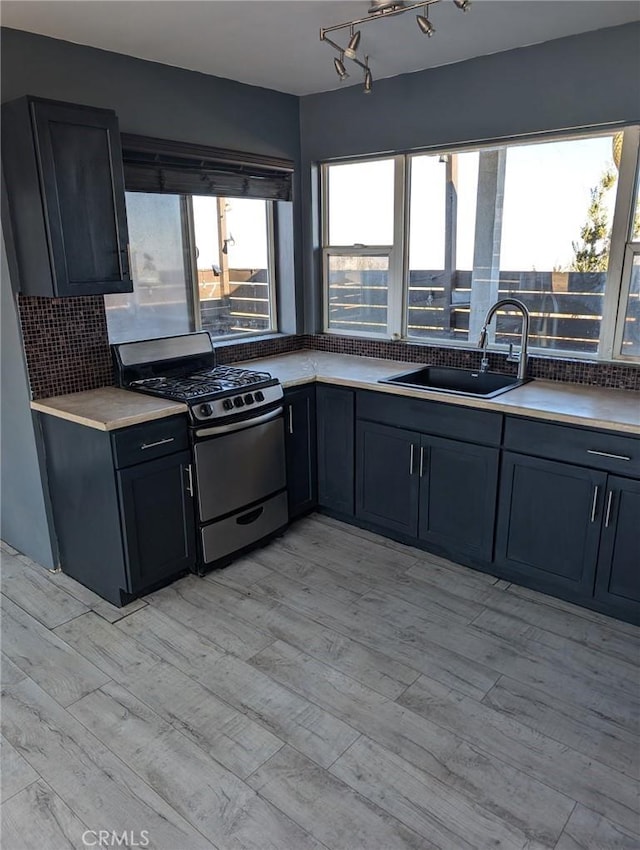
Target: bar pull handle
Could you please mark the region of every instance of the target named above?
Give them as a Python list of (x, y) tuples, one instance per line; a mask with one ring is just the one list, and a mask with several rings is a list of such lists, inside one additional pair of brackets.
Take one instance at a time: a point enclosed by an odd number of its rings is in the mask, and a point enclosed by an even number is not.
[(148, 444), (144, 443), (140, 446), (141, 450), (145, 450), (153, 448), (173, 442), (176, 439), (173, 437), (171, 438), (167, 438)]
[(293, 406), (289, 404), (288, 409), (288, 431), (291, 436), (294, 432), (293, 419)]
[(193, 483), (192, 468), (191, 463), (187, 467), (183, 467), (187, 473), (187, 479), (188, 481), (186, 489), (190, 496), (193, 497), (194, 495)]
[(413, 442), (410, 446), (410, 465), (409, 474), (413, 476), (414, 468), (414, 445)]
[(620, 455), (601, 451), (595, 450), (587, 450), (587, 453), (594, 455), (611, 459), (626, 461), (631, 461), (632, 458), (629, 456)]
[(608, 528), (610, 523), (613, 498), (613, 490), (610, 490), (608, 494), (607, 501), (605, 520), (604, 527)]
[(598, 484), (594, 488), (593, 498), (591, 510), (590, 521), (591, 523), (595, 522), (597, 506), (598, 497), (600, 488)]
[(262, 515), (264, 511), (264, 507), (260, 506), (252, 511), (236, 519), (236, 523), (242, 525), (249, 525), (254, 522)]
[(419, 477), (421, 478), (423, 477), (424, 469), (424, 446), (420, 447), (419, 471)]

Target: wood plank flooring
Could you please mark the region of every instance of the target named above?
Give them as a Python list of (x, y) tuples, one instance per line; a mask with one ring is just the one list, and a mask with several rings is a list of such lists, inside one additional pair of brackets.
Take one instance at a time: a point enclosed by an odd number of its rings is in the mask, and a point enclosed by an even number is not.
[(62, 574), (48, 572), (5, 545), (2, 554), (2, 829), (6, 850), (81, 848), (85, 831), (107, 830), (134, 847), (146, 834), (151, 850), (541, 850), (638, 850), (640, 846), (640, 630), (316, 514), (295, 524), (282, 538), (204, 579), (189, 576), (120, 611)]

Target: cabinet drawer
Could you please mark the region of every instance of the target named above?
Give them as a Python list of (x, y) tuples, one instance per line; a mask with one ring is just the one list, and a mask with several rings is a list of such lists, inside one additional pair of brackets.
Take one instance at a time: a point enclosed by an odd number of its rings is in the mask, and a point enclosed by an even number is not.
[(606, 471), (624, 474), (630, 476), (640, 476), (640, 438), (593, 430), (570, 427), (542, 422), (506, 417), (504, 447), (509, 450), (535, 456), (568, 462)]
[(174, 416), (151, 422), (147, 422), (124, 429), (112, 432), (112, 442), (115, 466), (119, 469), (187, 449), (189, 445), (186, 420), (181, 416)]
[(357, 393), (356, 414), (358, 418), (430, 434), (489, 445), (500, 446), (503, 415), (489, 411), (475, 410), (461, 406), (388, 394), (363, 391)]

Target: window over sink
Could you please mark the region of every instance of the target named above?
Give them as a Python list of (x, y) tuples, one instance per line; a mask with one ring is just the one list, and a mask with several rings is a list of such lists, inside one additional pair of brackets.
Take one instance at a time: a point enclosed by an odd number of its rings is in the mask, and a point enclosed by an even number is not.
[[(638, 199), (638, 156), (640, 127), (496, 143), (473, 147), (328, 163), (323, 166), (323, 227), (325, 326), (326, 332), (475, 347), (488, 308), (498, 300), (510, 296), (524, 302), (531, 312), (530, 348), (534, 351), (590, 358), (639, 360), (640, 356), (640, 203)], [(520, 340), (520, 316), (509, 311), (500, 312), (490, 327), (490, 346), (499, 349)]]

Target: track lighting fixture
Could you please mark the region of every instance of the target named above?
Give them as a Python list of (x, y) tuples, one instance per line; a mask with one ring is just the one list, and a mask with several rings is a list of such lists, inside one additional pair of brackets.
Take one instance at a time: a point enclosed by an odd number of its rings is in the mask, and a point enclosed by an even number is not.
[[(422, 14), (416, 14), (416, 22), (421, 32), (429, 38), (435, 34), (436, 30), (428, 16), (428, 8), (441, 0), (419, 0), (419, 2), (408, 2), (404, 0), (370, 0), (370, 6), (366, 17), (320, 29), (320, 40), (326, 42), (339, 53), (339, 57), (334, 57), (334, 67), (341, 81), (349, 76), (346, 71), (344, 60), (348, 59), (364, 70), (364, 93), (371, 93), (373, 85), (373, 80), (367, 56), (364, 63), (358, 58), (357, 53), (361, 38), (361, 32), (356, 27), (374, 20), (391, 17), (410, 11), (421, 10)], [(350, 35), (347, 46), (343, 47), (331, 38), (327, 34), (344, 29), (349, 29)], [(471, 0), (452, 0), (457, 8), (464, 12), (468, 11), (471, 5)]]
[(367, 66), (365, 71), (364, 80), (364, 87), (363, 89), (365, 94), (370, 94), (373, 89), (373, 80), (372, 75), (367, 62)]
[(435, 32), (435, 27), (431, 23), (426, 16), (418, 15), (417, 14), (416, 19), (418, 26), (422, 33), (429, 37), (433, 36)]
[(347, 47), (344, 51), (344, 55), (349, 59), (354, 60), (356, 57), (356, 52), (360, 41), (361, 35), (360, 31), (353, 32), (353, 26), (351, 29), (351, 36), (348, 43)]
[(344, 54), (341, 54), (340, 58), (336, 57), (334, 59), (334, 66), (337, 73), (341, 81), (342, 81), (349, 77), (344, 64), (343, 59)]

